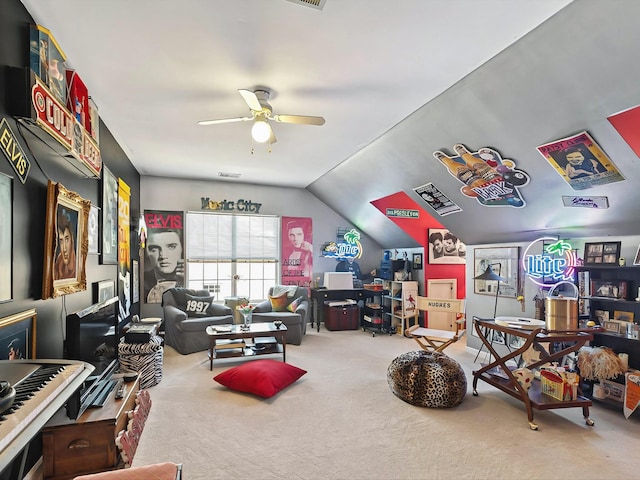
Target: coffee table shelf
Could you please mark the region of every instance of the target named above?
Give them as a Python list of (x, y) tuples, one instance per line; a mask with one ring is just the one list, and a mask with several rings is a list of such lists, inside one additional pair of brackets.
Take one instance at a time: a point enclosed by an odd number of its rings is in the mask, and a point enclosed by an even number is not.
[[(209, 337), (209, 347), (208, 354), (210, 361), (210, 370), (213, 370), (213, 361), (217, 358), (248, 357), (247, 358), (257, 357), (261, 355), (276, 354), (282, 354), (283, 362), (286, 362), (286, 326), (282, 325), (278, 328), (271, 322), (249, 324), (249, 330), (243, 330), (240, 325), (217, 325), (207, 327), (206, 332)], [(232, 348), (216, 348), (217, 340), (239, 339), (254, 339), (262, 337), (275, 337), (277, 342), (274, 346), (265, 348), (262, 350), (256, 350), (251, 346)]]

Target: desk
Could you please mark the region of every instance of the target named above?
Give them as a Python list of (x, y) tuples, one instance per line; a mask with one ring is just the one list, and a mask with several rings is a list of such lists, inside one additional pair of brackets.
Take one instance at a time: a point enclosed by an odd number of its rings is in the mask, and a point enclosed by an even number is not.
[[(579, 395), (575, 400), (562, 401), (541, 393), (539, 380), (535, 378), (528, 391), (518, 383), (506, 362), (520, 356), (533, 345), (540, 353), (540, 359), (528, 365), (527, 368), (532, 369), (560, 359), (565, 355), (576, 351), (587, 342), (593, 339), (592, 333), (585, 331), (549, 331), (544, 328), (536, 328), (532, 330), (499, 325), (492, 319), (485, 319), (473, 317), (474, 328), (482, 342), (493, 356), (494, 361), (473, 372), (473, 395), (478, 397), (477, 386), (478, 380), (482, 380), (521, 401), (526, 405), (529, 425), (532, 430), (537, 430), (537, 426), (533, 421), (533, 409), (542, 410), (561, 408), (582, 407), (583, 415), (587, 425), (591, 426), (595, 423), (589, 418), (589, 407), (593, 403), (588, 399)], [(524, 339), (523, 345), (503, 356), (499, 355), (488, 338), (492, 332), (499, 332), (505, 335), (512, 335)], [(547, 344), (547, 348), (543, 348), (543, 344)]]
[(324, 302), (332, 300), (338, 301), (343, 300), (352, 299), (359, 303), (366, 297), (366, 291), (362, 288), (339, 290), (319, 289), (311, 289), (311, 298), (312, 302), (311, 317), (311, 326), (313, 327), (315, 321), (318, 333), (320, 330), (320, 324), (324, 322)]

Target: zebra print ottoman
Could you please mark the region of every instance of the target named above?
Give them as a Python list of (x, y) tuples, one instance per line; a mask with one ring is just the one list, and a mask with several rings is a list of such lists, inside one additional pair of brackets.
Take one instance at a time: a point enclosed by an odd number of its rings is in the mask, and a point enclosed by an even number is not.
[(149, 342), (145, 343), (127, 343), (123, 341), (118, 344), (120, 368), (120, 372), (137, 372), (140, 376), (140, 388), (143, 389), (156, 385), (162, 380), (163, 368), (163, 356), (162, 337), (156, 335), (151, 338)]

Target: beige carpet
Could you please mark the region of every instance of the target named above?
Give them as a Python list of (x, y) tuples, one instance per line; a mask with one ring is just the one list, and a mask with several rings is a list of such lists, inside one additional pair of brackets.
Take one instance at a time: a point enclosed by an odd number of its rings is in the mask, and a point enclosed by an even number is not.
[(586, 427), (580, 408), (534, 412), (539, 431), (530, 431), (524, 405), (481, 381), (478, 386), (479, 397), (471, 395), (474, 352), (467, 350), (462, 340), (446, 351), (464, 366), (469, 389), (463, 404), (453, 409), (433, 409), (414, 407), (393, 396), (387, 384), (386, 371), (391, 360), (403, 352), (418, 349), (415, 341), (398, 336), (373, 335), (360, 331), (329, 332), (323, 328), (320, 333), (310, 328), (301, 346), (288, 346), (287, 362), (309, 371), (303, 378), (273, 398), (267, 400), (227, 390), (212, 380), (213, 376), (239, 362), (224, 359), (210, 372), (206, 352), (182, 356), (170, 348), (165, 349), (163, 382), (149, 389), (153, 405), (134, 460), (134, 466), (166, 461), (184, 463), (184, 479), (472, 479), (627, 479), (640, 477), (640, 421), (634, 416), (627, 421), (620, 411), (594, 404), (590, 412), (596, 426)]

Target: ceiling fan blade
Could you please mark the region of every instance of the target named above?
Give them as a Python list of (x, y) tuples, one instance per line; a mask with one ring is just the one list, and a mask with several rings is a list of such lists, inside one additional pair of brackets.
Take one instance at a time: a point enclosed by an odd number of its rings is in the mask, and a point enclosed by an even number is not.
[(241, 95), (249, 107), (253, 111), (261, 111), (263, 108), (258, 98), (255, 93), (249, 90), (243, 89), (239, 89), (238, 91)]
[(278, 122), (300, 124), (315, 125), (319, 126), (324, 125), (325, 121), (324, 117), (313, 116), (291, 115), (282, 114), (278, 115), (275, 115), (270, 118)]
[(213, 120), (199, 121), (198, 124), (203, 126), (215, 124), (232, 123), (232, 122), (249, 121), (254, 119), (251, 117), (237, 117), (235, 118), (219, 119)]
[(277, 142), (277, 139), (274, 132), (272, 127), (269, 125), (270, 132), (269, 145), (273, 144)]

